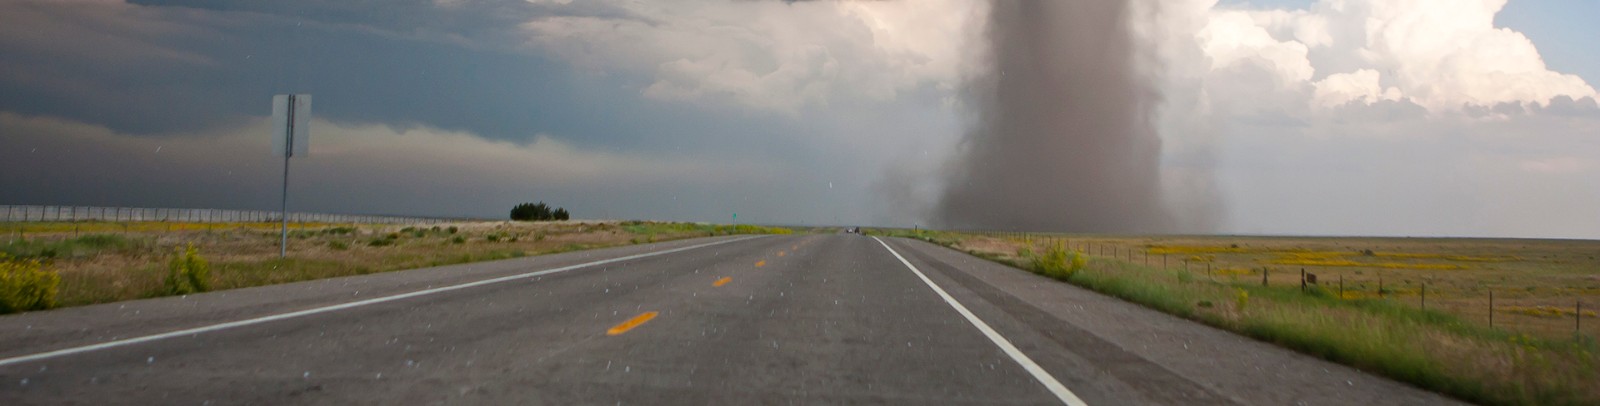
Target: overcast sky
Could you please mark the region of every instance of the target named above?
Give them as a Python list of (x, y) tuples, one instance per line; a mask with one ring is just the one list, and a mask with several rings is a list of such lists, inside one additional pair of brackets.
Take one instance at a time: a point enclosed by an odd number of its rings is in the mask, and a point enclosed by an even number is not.
[[(282, 167), (268, 145), (271, 94), (313, 94), (312, 152), (292, 163), (291, 209), (328, 212), (501, 217), (514, 203), (537, 200), (569, 208), (576, 217), (705, 221), (795, 224), (927, 225), (974, 114), (965, 85), (984, 66), (987, 2), (938, 0), (872, 2), (448, 0), (398, 2), (250, 1), (6, 1), (0, 1), (0, 203), (275, 209)], [(1162, 195), (1173, 216), (1215, 218), (1196, 231), (1221, 233), (1600, 238), (1600, 108), (1596, 104), (1600, 4), (1592, 1), (1401, 0), (1240, 1), (1126, 0), (1140, 67), (1162, 96), (1150, 119), (1159, 127)]]

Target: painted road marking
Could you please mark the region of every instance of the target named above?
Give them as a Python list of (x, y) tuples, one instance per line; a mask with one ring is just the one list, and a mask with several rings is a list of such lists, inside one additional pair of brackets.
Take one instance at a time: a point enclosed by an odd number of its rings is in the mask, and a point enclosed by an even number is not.
[(1041, 367), (1024, 354), (1009, 341), (976, 316), (963, 305), (936, 284), (891, 247), (877, 237), (872, 237), (882, 245), (914, 273), (933, 290), (1015, 361), (1019, 364), (1056, 396), (1064, 404), (1075, 406), (1087, 406), (1084, 402)]
[(766, 261), (764, 260), (760, 260), (754, 265), (757, 267), (763, 267), (766, 263)]
[(763, 236), (752, 236), (660, 251), (645, 253), (514, 275), (473, 282), (375, 298), (359, 301), (212, 325), (101, 343), (3, 359), (0, 359), (0, 367), (21, 363), (82, 353), (177, 337), (185, 336), (323, 313), (474, 287), (513, 281), (601, 265), (673, 253), (758, 238)]
[(730, 282), (731, 282), (731, 277), (723, 277), (723, 278), (716, 280), (713, 284), (714, 287), (720, 287)]
[(658, 312), (654, 311), (650, 311), (638, 315), (628, 320), (609, 329), (606, 334), (609, 336), (613, 336), (622, 334), (649, 321), (657, 316)]

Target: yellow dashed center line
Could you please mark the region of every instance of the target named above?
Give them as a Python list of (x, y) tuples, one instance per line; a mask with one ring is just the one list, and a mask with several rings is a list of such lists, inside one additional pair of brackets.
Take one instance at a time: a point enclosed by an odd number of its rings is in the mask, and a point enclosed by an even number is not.
[(766, 263), (766, 261), (764, 260), (760, 260), (754, 265), (757, 267), (763, 267)]
[(634, 328), (647, 322), (656, 317), (658, 313), (654, 311), (645, 312), (611, 328), (607, 332), (607, 336), (613, 336), (625, 333)]
[(723, 277), (723, 278), (716, 280), (713, 284), (714, 287), (720, 287), (730, 282), (731, 282), (731, 277)]

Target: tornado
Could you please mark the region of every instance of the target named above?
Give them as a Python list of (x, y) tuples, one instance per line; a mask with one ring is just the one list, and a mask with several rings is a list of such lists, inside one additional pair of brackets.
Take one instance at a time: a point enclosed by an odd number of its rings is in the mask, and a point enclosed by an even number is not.
[(1160, 173), (1161, 146), (1155, 113), (1163, 98), (1156, 84), (1139, 71), (1140, 56), (1130, 22), (1130, 0), (1058, 1), (1001, 1), (993, 2), (981, 43), (987, 64), (964, 82), (963, 96), (975, 119), (948, 165), (943, 193), (932, 214), (934, 223), (946, 228), (961, 229), (1103, 233), (1142, 233), (1171, 231), (1175, 221), (1163, 207)]

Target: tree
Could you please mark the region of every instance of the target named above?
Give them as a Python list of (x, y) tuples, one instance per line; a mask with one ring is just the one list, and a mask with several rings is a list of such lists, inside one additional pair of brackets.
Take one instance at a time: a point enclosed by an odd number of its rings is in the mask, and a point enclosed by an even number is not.
[(536, 203), (524, 203), (514, 206), (510, 214), (511, 220), (524, 221), (535, 221), (546, 220), (552, 215), (549, 206), (542, 202)]
[(552, 208), (541, 201), (537, 203), (524, 203), (514, 206), (510, 214), (511, 220), (522, 221), (542, 221), (565, 220), (569, 219), (570, 215), (564, 208)]

